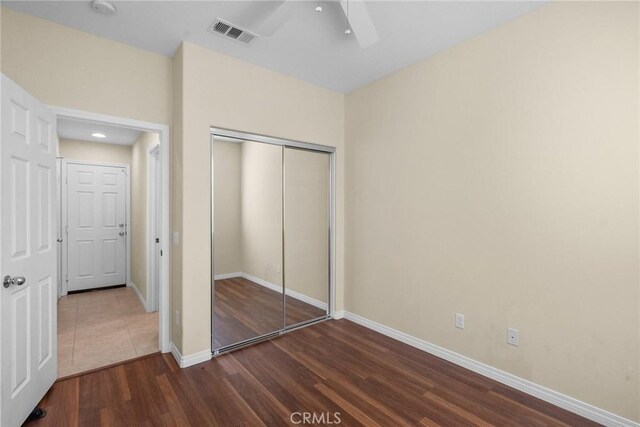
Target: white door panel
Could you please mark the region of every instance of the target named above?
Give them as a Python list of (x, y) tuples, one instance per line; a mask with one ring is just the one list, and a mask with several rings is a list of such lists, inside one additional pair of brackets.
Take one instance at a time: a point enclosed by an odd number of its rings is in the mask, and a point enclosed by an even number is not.
[(68, 290), (71, 291), (126, 284), (126, 176), (125, 169), (121, 167), (84, 164), (69, 162), (67, 166), (67, 193), (68, 249)]
[(0, 160), (1, 186), (0, 221), (0, 277), (24, 278), (24, 284), (16, 280), (0, 287), (0, 426), (20, 426), (56, 379), (56, 303), (55, 278), (57, 274), (56, 258), (54, 197), (55, 193), (55, 117), (45, 106), (3, 75), (2, 80), (2, 108)]

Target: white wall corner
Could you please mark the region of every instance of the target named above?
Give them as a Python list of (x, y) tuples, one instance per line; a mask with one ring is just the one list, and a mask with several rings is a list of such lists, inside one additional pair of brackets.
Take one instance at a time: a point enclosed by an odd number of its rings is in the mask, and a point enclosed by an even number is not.
[(182, 368), (190, 367), (191, 366), (211, 360), (212, 354), (210, 350), (206, 350), (186, 356), (182, 356), (180, 352), (177, 348), (173, 342), (170, 342), (171, 352), (179, 366)]
[[(503, 371), (475, 360), (376, 322), (347, 311), (342, 311), (343, 317), (358, 324), (436, 356), (530, 395), (603, 425), (613, 427), (640, 427), (640, 423), (638, 423), (545, 387)], [(333, 319), (339, 319), (338, 312), (336, 312)]]
[(332, 317), (333, 319), (338, 320), (345, 318), (345, 310), (336, 310), (338, 311), (334, 311), (334, 313)]
[(145, 309), (146, 312), (150, 312), (149, 308), (145, 299), (137, 287), (134, 282), (128, 282), (127, 286), (132, 288), (137, 296), (139, 300)]

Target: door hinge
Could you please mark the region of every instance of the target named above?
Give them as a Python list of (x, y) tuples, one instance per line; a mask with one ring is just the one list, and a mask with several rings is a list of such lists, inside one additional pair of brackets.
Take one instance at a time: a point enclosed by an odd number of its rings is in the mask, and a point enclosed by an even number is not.
[(155, 240), (155, 243), (159, 243), (160, 241), (159, 237), (158, 239), (157, 237)]
[(163, 250), (160, 250), (160, 256), (163, 256)]

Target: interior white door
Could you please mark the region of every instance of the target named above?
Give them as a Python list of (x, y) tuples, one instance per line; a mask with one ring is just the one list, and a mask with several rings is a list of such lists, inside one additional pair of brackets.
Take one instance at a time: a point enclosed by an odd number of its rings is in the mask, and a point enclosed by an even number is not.
[(67, 163), (67, 232), (68, 252), (67, 261), (68, 291), (81, 290), (126, 284), (126, 236), (127, 232), (126, 215), (126, 170), (122, 167), (104, 166), (74, 163)]
[(55, 186), (56, 176), (55, 116), (45, 106), (2, 74), (1, 103), (2, 108), (0, 162), (1, 184), (0, 221), (1, 225), (0, 266), (3, 284), (0, 288), (0, 347), (0, 425), (9, 427), (20, 426), (55, 381), (57, 373), (56, 310), (57, 295), (56, 288), (57, 267), (56, 262)]

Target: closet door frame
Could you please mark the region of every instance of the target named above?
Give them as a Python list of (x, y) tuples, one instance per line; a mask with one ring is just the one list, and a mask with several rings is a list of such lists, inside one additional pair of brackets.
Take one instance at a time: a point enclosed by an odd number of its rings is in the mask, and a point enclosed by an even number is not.
[[(211, 232), (211, 334), (212, 353), (214, 356), (260, 342), (288, 332), (333, 318), (335, 313), (335, 231), (336, 207), (335, 203), (336, 185), (335, 171), (336, 167), (336, 148), (334, 147), (262, 135), (220, 128), (210, 127), (210, 155), (211, 167), (210, 186), (211, 202), (210, 206)], [(214, 164), (213, 145), (214, 137), (220, 137), (252, 142), (264, 143), (282, 147), (284, 157), (284, 148), (292, 148), (316, 152), (329, 155), (329, 220), (328, 235), (329, 243), (328, 248), (329, 254), (328, 258), (329, 262), (328, 307), (326, 316), (304, 322), (287, 327), (286, 322), (283, 318), (283, 326), (281, 330), (241, 342), (216, 349), (214, 345), (215, 276), (214, 253), (215, 232), (214, 223)], [(286, 277), (283, 276), (283, 300), (286, 301)], [(283, 230), (283, 243), (282, 252), (283, 274), (285, 261), (284, 256), (284, 227)], [(284, 308), (286, 314), (286, 302)]]

